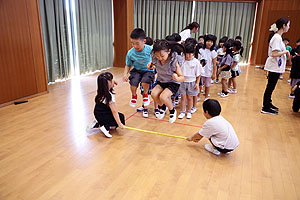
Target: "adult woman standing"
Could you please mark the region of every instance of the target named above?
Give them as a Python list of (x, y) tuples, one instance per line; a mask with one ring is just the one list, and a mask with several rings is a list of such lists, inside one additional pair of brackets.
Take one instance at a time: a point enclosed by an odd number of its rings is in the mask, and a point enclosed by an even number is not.
[(268, 56), (265, 65), (264, 69), (268, 71), (268, 82), (265, 90), (263, 102), (263, 107), (261, 113), (277, 115), (279, 110), (277, 107), (272, 104), (271, 96), (279, 78), (280, 73), (284, 73), (286, 65), (287, 58), (289, 58), (290, 54), (288, 50), (286, 50), (285, 46), (282, 39), (282, 34), (288, 32), (290, 25), (290, 19), (283, 17), (277, 20), (270, 28), (271, 34), (270, 32), (268, 43), (269, 41)]
[(197, 22), (193, 22), (187, 26), (180, 32), (181, 40), (181, 41), (185, 41), (188, 37), (189, 38), (193, 36), (190, 34), (194, 33), (198, 32), (198, 31), (200, 27), (200, 26)]

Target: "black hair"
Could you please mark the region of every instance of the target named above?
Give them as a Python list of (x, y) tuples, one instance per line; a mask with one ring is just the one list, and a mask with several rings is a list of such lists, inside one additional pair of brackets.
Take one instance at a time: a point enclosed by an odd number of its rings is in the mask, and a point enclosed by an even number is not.
[[(284, 27), (283, 26), (283, 25), (287, 25), (290, 20), (288, 18), (282, 17), (278, 19), (275, 24), (276, 24), (277, 29), (279, 30)], [(268, 39), (268, 43), (269, 43), (271, 39), (274, 35), (275, 33), (274, 31), (270, 31), (269, 37)]]
[(242, 37), (241, 36), (237, 36), (236, 35), (235, 40), (237, 39), (242, 40)]
[(300, 39), (299, 39), (295, 42), (298, 43), (300, 42)]
[(173, 33), (172, 35), (174, 38), (176, 42), (180, 42), (181, 41), (181, 37), (180, 34), (177, 33)]
[(193, 53), (195, 56), (195, 45), (191, 43), (186, 43), (184, 46), (184, 53)]
[(144, 40), (146, 37), (146, 35), (143, 29), (139, 28), (136, 28), (131, 32), (130, 37), (132, 39), (137, 39)]
[(207, 111), (209, 115), (213, 117), (218, 116), (221, 112), (221, 106), (220, 104), (217, 100), (213, 99), (209, 99), (203, 102), (203, 111), (205, 112)]
[(205, 39), (204, 38), (203, 34), (202, 36), (201, 34), (198, 38), (198, 40), (201, 38)]
[(145, 44), (150, 45), (150, 46), (153, 45), (153, 39), (151, 37), (147, 37), (145, 38), (146, 40)]
[(242, 46), (242, 45), (240, 41), (234, 41), (232, 44), (232, 46), (236, 48), (236, 50), (240, 50)]
[(233, 43), (228, 40), (228, 41), (225, 42), (223, 46), (223, 48), (226, 48), (226, 54), (224, 55), (228, 55), (229, 54), (232, 58), (233, 56), (232, 45)]
[(196, 39), (192, 38), (187, 38), (184, 43), (185, 44), (191, 44), (195, 46), (196, 46), (198, 42), (197, 43)]
[(112, 99), (110, 92), (113, 93), (113, 89), (111, 88), (109, 91), (108, 81), (112, 81), (113, 77), (113, 75), (109, 72), (104, 72), (99, 75), (97, 79), (97, 94), (95, 98), (95, 103), (98, 104), (102, 102), (105, 102), (106, 105), (109, 105), (109, 103)]
[(184, 51), (184, 47), (180, 44), (176, 42), (170, 41), (164, 40), (166, 39), (162, 39), (160, 40), (155, 40), (154, 43), (152, 51), (152, 53), (154, 53), (162, 50), (167, 51), (171, 50), (171, 52), (169, 56), (171, 56), (172, 52), (177, 52), (177, 54), (182, 54), (180, 53)]
[(223, 36), (219, 41), (218, 46), (219, 49), (220, 47), (220, 43), (225, 43), (228, 39), (228, 37), (227, 36)]
[(290, 42), (290, 41), (288, 38), (284, 38), (283, 41), (287, 41)]
[(167, 35), (165, 39), (168, 41), (174, 41), (175, 43), (175, 37), (172, 35), (168, 35), (168, 37)]
[(193, 22), (191, 23), (182, 30), (183, 31), (187, 29), (193, 30), (191, 29), (195, 28), (199, 28), (200, 26), (197, 22)]
[(208, 41), (212, 41), (213, 43), (213, 44), (210, 49), (210, 51), (213, 51), (216, 44), (217, 37), (215, 35), (209, 34), (207, 35), (205, 35), (204, 38), (204, 47), (203, 47), (205, 50), (206, 46), (206, 42)]
[(296, 47), (296, 51), (299, 56), (300, 53), (300, 45), (299, 45)]

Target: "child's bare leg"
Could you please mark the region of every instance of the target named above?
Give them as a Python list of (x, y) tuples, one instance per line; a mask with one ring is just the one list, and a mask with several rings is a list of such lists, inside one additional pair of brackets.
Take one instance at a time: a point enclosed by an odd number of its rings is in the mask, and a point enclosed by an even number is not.
[(137, 87), (135, 86), (130, 86), (130, 89), (133, 96), (136, 96), (137, 95), (136, 91), (137, 93)]
[(148, 93), (149, 90), (150, 84), (146, 83), (141, 83), (142, 86), (144, 91), (143, 93), (145, 94), (149, 94)]
[(237, 87), (237, 85), (236, 78), (232, 78), (233, 88), (234, 89), (238, 88)]
[(181, 102), (180, 109), (181, 107), (181, 112), (185, 112), (186, 108), (186, 95), (185, 94), (181, 94)]
[(163, 105), (163, 104), (160, 99), (160, 96), (163, 91), (163, 90), (160, 85), (156, 85), (153, 89), (151, 93), (151, 97), (152, 97), (155, 103), (161, 106)]
[(159, 97), (161, 104), (158, 105), (160, 105), (165, 104), (168, 108), (169, 110), (173, 110), (174, 107), (171, 100), (171, 97), (173, 93), (167, 88), (165, 89), (164, 89), (161, 93)]
[(188, 106), (188, 111), (191, 111), (193, 104), (193, 97), (191, 96), (187, 96)]
[(225, 92), (227, 92), (227, 86), (226, 79), (221, 78), (223, 79), (221, 80), (222, 86), (222, 90)]
[(205, 98), (208, 98), (208, 96), (210, 88), (205, 86)]
[(196, 107), (197, 103), (197, 96), (193, 96), (192, 99), (192, 107)]
[(230, 88), (232, 84), (232, 79), (231, 77), (228, 81), (228, 88)]

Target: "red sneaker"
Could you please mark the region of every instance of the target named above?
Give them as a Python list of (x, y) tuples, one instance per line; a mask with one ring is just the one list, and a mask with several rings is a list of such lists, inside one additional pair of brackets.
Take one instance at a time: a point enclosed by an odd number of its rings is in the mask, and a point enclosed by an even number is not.
[(129, 105), (132, 107), (136, 107), (137, 99), (137, 95), (131, 97), (133, 98), (131, 99)]
[(143, 105), (145, 106), (149, 106), (150, 104), (150, 100), (148, 94), (143, 94)]

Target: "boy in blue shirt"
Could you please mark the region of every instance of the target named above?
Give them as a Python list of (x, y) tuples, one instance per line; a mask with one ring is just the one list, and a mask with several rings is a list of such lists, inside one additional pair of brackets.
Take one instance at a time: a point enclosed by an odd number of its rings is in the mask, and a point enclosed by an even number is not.
[(130, 101), (130, 106), (135, 107), (137, 100), (137, 86), (141, 83), (143, 90), (143, 104), (145, 107), (149, 105), (150, 101), (148, 95), (149, 86), (153, 82), (155, 74), (154, 74), (153, 70), (147, 69), (146, 65), (152, 61), (151, 53), (152, 47), (145, 44), (145, 38), (146, 36), (144, 30), (140, 28), (136, 28), (131, 32), (130, 39), (133, 46), (128, 52), (126, 56), (126, 67), (125, 65), (123, 80), (127, 82), (129, 80), (132, 97)]

